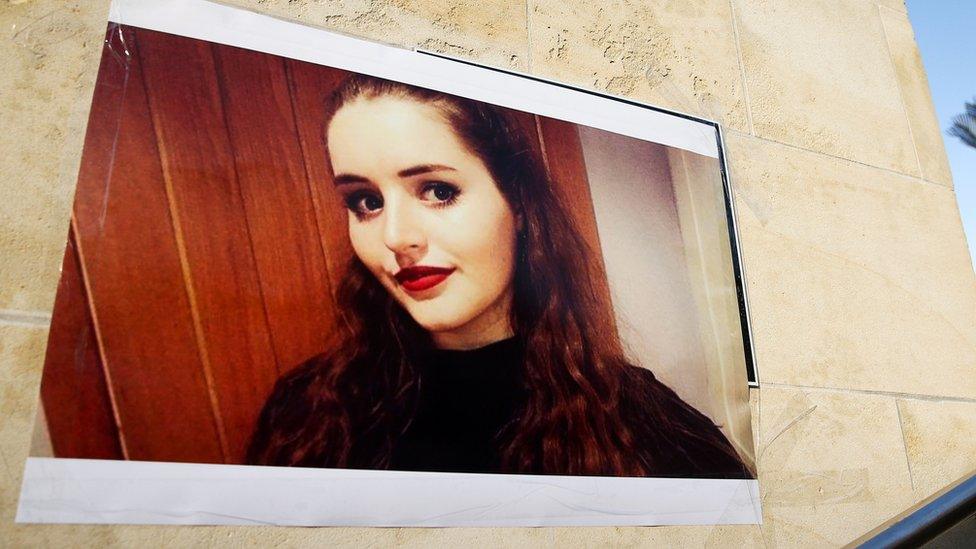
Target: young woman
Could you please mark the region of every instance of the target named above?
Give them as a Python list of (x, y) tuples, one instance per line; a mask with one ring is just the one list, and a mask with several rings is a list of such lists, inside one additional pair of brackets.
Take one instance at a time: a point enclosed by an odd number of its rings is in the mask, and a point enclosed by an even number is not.
[(325, 129), (335, 185), (349, 211), (349, 235), (355, 255), (337, 295), (345, 324), (328, 351), (282, 377), (265, 405), (249, 447), (249, 463), (323, 467), (550, 474), (744, 478), (752, 476), (720, 429), (645, 370), (629, 363), (588, 276), (591, 254), (566, 210), (556, 197), (543, 165), (510, 112), (495, 106), (384, 80), (354, 74), (331, 95)]

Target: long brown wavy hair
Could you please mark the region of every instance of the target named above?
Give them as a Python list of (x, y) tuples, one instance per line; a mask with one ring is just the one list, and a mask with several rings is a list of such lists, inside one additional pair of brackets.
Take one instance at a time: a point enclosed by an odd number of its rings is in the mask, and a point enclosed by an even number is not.
[[(325, 129), (338, 110), (350, 102), (390, 97), (435, 105), (467, 147), (482, 160), (510, 207), (525, 219), (518, 236), (511, 325), (524, 353), (523, 376), (525, 402), (499, 436), (503, 472), (641, 476), (665, 474), (678, 459), (703, 476), (719, 462), (742, 466), (735, 451), (714, 425), (647, 374), (638, 374), (625, 358), (607, 307), (602, 305), (589, 274), (593, 255), (557, 194), (544, 165), (511, 111), (480, 102), (373, 77), (352, 74), (329, 97)], [(429, 334), (410, 317), (357, 258), (353, 258), (336, 296), (344, 322), (327, 351), (280, 379), (263, 410), (248, 451), (248, 463), (327, 467), (388, 468), (395, 445), (413, 420), (419, 385), (418, 359), (432, 344)]]

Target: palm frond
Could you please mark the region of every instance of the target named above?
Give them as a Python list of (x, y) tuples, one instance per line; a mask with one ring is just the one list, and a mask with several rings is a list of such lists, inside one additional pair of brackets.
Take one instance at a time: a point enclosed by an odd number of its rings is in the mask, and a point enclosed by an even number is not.
[(974, 101), (965, 103), (965, 113), (960, 114), (953, 118), (953, 125), (948, 129), (947, 133), (962, 140), (965, 144), (976, 149), (976, 98)]

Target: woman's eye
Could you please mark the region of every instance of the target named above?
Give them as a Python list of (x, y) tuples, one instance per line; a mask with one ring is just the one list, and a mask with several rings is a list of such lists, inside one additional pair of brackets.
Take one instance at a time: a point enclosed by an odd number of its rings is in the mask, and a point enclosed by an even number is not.
[(345, 203), (347, 208), (354, 213), (357, 217), (361, 219), (381, 209), (383, 205), (383, 201), (381, 197), (371, 193), (354, 193), (346, 198)]
[(432, 202), (439, 206), (452, 204), (455, 201), (460, 191), (456, 186), (447, 183), (438, 182), (428, 184), (423, 188), (422, 195), (422, 199), (426, 201)]

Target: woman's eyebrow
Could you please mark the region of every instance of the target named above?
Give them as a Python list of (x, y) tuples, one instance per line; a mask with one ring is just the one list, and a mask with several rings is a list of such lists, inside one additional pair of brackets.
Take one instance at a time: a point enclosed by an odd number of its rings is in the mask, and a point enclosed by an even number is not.
[[(397, 172), (398, 177), (403, 178), (411, 177), (421, 174), (439, 171), (457, 171), (456, 169), (449, 166), (437, 164), (423, 164), (404, 169)], [(352, 174), (336, 174), (333, 179), (335, 186), (363, 183), (370, 183), (369, 179), (363, 176)]]
[(351, 174), (338, 174), (333, 177), (335, 187), (336, 186), (359, 183), (368, 183), (369, 179), (365, 177), (357, 175)]
[(397, 176), (404, 178), (426, 173), (438, 171), (457, 171), (453, 168), (448, 166), (436, 164), (422, 164), (424, 165), (419, 165), (399, 171)]

